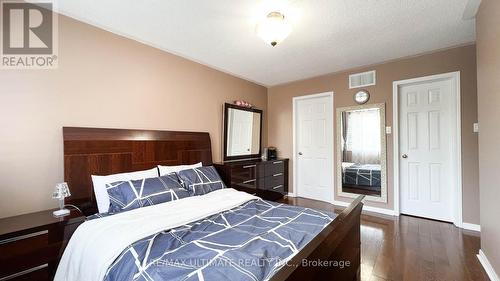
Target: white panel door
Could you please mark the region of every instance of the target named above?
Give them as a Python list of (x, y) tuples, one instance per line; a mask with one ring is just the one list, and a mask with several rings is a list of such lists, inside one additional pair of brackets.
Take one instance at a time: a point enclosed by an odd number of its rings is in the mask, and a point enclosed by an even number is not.
[(399, 119), (400, 129), (399, 134), (400, 156), (399, 160), (400, 174), (399, 180), (400, 192), (400, 213), (453, 222), (453, 208), (455, 177), (453, 173), (453, 152), (455, 117), (455, 98), (452, 92), (452, 79), (438, 81), (415, 84), (401, 87), (399, 94)]
[(333, 100), (332, 96), (322, 96), (318, 97), (305, 98), (296, 100), (295, 117), (296, 162), (296, 184), (297, 196), (307, 198), (329, 202), (333, 202), (333, 193), (334, 193), (333, 180)]

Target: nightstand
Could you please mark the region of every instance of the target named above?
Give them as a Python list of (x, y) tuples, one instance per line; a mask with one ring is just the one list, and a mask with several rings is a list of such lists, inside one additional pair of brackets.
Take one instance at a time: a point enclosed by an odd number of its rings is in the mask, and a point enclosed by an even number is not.
[(44, 211), (0, 219), (0, 281), (7, 281), (34, 280), (39, 281), (52, 280), (65, 247), (71, 236), (78, 226), (85, 221), (85, 217), (76, 210), (71, 210), (70, 215), (61, 218), (57, 218), (52, 215), (53, 209)]

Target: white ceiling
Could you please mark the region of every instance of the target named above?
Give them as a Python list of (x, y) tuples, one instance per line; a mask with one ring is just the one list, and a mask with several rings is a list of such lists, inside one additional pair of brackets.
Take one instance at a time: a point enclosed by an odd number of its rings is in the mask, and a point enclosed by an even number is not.
[[(149, 0), (145, 1), (129, 0), (72, 0), (58, 2), (58, 9), (60, 13), (141, 42), (266, 86), (270, 86), (379, 62), (459, 45), (475, 41), (475, 24), (473, 19), (463, 20), (468, 0), (317, 0), (287, 1), (223, 0), (211, 1), (189, 0)], [(255, 26), (259, 17), (264, 17), (270, 10), (281, 10), (293, 24), (293, 32), (283, 43), (274, 48), (267, 45), (255, 35)]]

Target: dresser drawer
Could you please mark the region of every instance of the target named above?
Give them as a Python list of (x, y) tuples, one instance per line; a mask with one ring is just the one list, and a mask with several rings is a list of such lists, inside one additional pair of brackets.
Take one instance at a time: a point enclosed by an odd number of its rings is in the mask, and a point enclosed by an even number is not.
[(272, 176), (270, 176), (265, 178), (264, 183), (265, 183), (263, 188), (268, 190), (272, 190), (278, 186), (283, 186), (284, 184), (284, 175), (282, 174), (276, 174)]
[(265, 175), (266, 177), (271, 176), (273, 176), (277, 174), (284, 174), (285, 171), (284, 170), (285, 164), (283, 160), (278, 160), (276, 161), (271, 161), (265, 165)]
[(7, 277), (2, 280), (8, 281), (47, 281), (51, 280), (49, 271), (49, 267), (48, 264), (43, 264), (43, 265), (33, 268), (27, 270)]
[(265, 189), (268, 191), (271, 191), (276, 192), (283, 193), (285, 192), (285, 188), (284, 184), (277, 184), (279, 185), (274, 185)]
[(251, 182), (256, 180), (256, 176), (257, 166), (256, 164), (243, 164), (239, 165), (235, 165), (231, 167), (231, 180), (232, 184), (246, 184), (251, 183)]
[(58, 253), (57, 249), (59, 245), (49, 245), (49, 235), (47, 230), (46, 230), (24, 235), (0, 241), (0, 279), (9, 276), (41, 266), (54, 260), (57, 258)]
[(256, 189), (257, 187), (257, 179), (250, 179), (252, 180), (248, 180), (241, 182), (233, 182), (231, 186), (233, 188), (237, 189), (241, 188), (248, 189)]
[(255, 195), (257, 194), (257, 184), (254, 180), (254, 182), (245, 184), (242, 183), (238, 184), (232, 184), (231, 187), (237, 190), (246, 192), (250, 194)]
[(266, 200), (276, 201), (288, 193), (288, 167), (289, 159), (264, 160), (258, 159), (246, 160), (239, 162), (235, 161), (222, 163), (215, 163), (214, 165), (224, 181), (229, 187), (252, 194), (254, 194)]

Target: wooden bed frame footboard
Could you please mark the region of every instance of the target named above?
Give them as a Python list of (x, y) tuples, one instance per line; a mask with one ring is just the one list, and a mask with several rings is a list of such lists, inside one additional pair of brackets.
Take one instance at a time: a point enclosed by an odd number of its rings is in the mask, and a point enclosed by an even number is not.
[(364, 194), (354, 200), (349, 206), (316, 237), (269, 280), (275, 281), (294, 280), (300, 281), (315, 280), (313, 281), (326, 280), (345, 281), (360, 280), (361, 249), (360, 232), (360, 218), (363, 205)]

